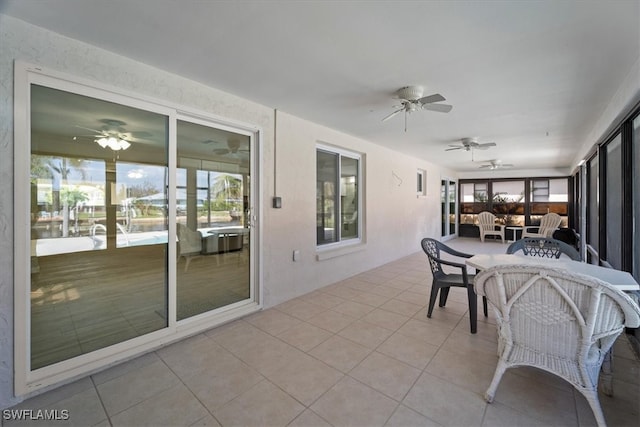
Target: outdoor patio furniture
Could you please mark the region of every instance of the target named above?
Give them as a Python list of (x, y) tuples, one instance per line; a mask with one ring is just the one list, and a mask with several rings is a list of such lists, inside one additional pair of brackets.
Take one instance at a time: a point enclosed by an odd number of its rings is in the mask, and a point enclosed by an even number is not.
[(598, 383), (600, 370), (606, 354), (625, 327), (640, 327), (640, 309), (626, 294), (605, 282), (593, 277), (572, 273), (568, 270), (522, 265), (499, 265), (478, 273), (475, 279), (475, 291), (486, 298), (495, 310), (498, 330), (498, 362), (493, 379), (485, 395), (486, 402), (492, 402), (497, 388), (506, 369), (521, 366), (531, 366), (552, 373), (569, 382), (585, 397), (593, 412), (598, 425), (605, 426), (605, 420), (598, 398)]
[(513, 254), (521, 250), (525, 255), (559, 259), (562, 254), (564, 254), (575, 261), (581, 261), (581, 257), (578, 251), (570, 245), (558, 240), (550, 238), (538, 238), (528, 237), (516, 241), (508, 246), (506, 253), (509, 254)]
[[(456, 262), (449, 260), (442, 259), (441, 252), (451, 255), (455, 257), (469, 259), (472, 255), (457, 251), (434, 239), (428, 238), (424, 238), (421, 242), (422, 249), (428, 257), (429, 263), (433, 278), (428, 308), (427, 317), (430, 318), (439, 292), (440, 290), (439, 307), (445, 307), (449, 292), (451, 286), (467, 288), (467, 293), (469, 306), (470, 328), (472, 333), (477, 333), (477, 297), (473, 288), (473, 283), (474, 275), (469, 275), (465, 264)], [(443, 268), (443, 265), (453, 267), (460, 270), (460, 274), (446, 273)], [(488, 309), (486, 299), (483, 298), (484, 315), (487, 316)]]
[(202, 248), (202, 236), (200, 232), (189, 229), (186, 225), (178, 223), (177, 226), (179, 257), (184, 257), (186, 262), (184, 271), (186, 272), (189, 266), (190, 262), (193, 258), (201, 256)]
[(553, 234), (560, 225), (562, 220), (560, 216), (554, 213), (548, 213), (541, 218), (540, 225), (536, 226), (524, 226), (522, 234), (522, 238), (529, 237), (552, 237)]
[(505, 226), (500, 224), (496, 224), (496, 216), (488, 211), (482, 211), (478, 216), (478, 225), (480, 232), (480, 238), (483, 243), (486, 235), (490, 235), (499, 236), (504, 244), (505, 239), (504, 230)]

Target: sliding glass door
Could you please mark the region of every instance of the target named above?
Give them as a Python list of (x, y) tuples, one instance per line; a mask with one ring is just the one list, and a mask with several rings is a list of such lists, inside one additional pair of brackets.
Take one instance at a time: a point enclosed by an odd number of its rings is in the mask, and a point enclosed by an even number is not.
[(44, 75), (22, 71), (32, 80), (19, 86), (17, 98), (25, 109), (16, 113), (16, 143), (16, 393), (21, 394), (95, 369), (259, 309), (255, 275), (255, 243), (251, 232), (254, 225), (252, 170), (258, 131), (248, 126), (231, 125), (198, 113), (188, 112)]

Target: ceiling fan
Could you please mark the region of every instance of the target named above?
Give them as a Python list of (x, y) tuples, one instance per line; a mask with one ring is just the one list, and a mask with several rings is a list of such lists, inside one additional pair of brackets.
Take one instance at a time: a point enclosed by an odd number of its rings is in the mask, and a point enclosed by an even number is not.
[(503, 161), (496, 159), (495, 160), (491, 160), (487, 162), (487, 164), (482, 165), (479, 167), (485, 169), (494, 170), (504, 168), (509, 168), (515, 166), (512, 164), (506, 164), (501, 162)]
[[(249, 153), (249, 148), (242, 148), (242, 143), (239, 139), (235, 139), (231, 138), (226, 142), (227, 148), (214, 148), (213, 151), (215, 154), (223, 156), (226, 155), (240, 155), (245, 153)], [(208, 140), (204, 143), (210, 143), (221, 144), (220, 142)]]
[(407, 129), (407, 115), (418, 110), (427, 110), (448, 113), (453, 108), (451, 105), (443, 104), (435, 104), (446, 99), (440, 94), (435, 94), (423, 97), (424, 88), (420, 86), (407, 86), (396, 91), (396, 97), (401, 100), (401, 105), (396, 106), (394, 107), (399, 108), (382, 119), (383, 122), (388, 120), (401, 112), (405, 112), (405, 133)]
[(105, 124), (99, 129), (93, 129), (77, 125), (75, 127), (93, 132), (95, 134), (87, 136), (89, 137), (96, 138), (93, 140), (103, 148), (109, 148), (114, 151), (125, 150), (131, 146), (131, 142), (135, 139), (140, 139), (146, 136), (151, 136), (146, 132), (135, 133), (126, 131), (123, 127), (126, 123), (120, 120), (104, 118), (98, 121)]
[(481, 144), (477, 142), (477, 138), (464, 138), (461, 140), (461, 144), (457, 145), (449, 145), (449, 148), (444, 151), (461, 150), (469, 151), (476, 150), (485, 150), (491, 147), (496, 146), (496, 142), (483, 143)]

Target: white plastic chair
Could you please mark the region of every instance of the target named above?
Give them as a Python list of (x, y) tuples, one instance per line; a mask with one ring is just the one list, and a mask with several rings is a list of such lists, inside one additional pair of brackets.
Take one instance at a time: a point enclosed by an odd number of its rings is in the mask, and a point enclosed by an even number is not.
[(480, 237), (482, 242), (484, 242), (484, 237), (487, 235), (492, 235), (499, 236), (504, 244), (505, 239), (504, 234), (505, 225), (495, 224), (496, 216), (488, 211), (482, 211), (478, 216), (478, 225), (480, 232)]
[(552, 238), (555, 230), (560, 226), (562, 219), (558, 214), (552, 213), (548, 213), (542, 217), (539, 226), (525, 226), (523, 229), (521, 238), (530, 237), (541, 237)]
[(552, 373), (571, 383), (587, 400), (600, 427), (606, 425), (597, 394), (600, 369), (606, 354), (625, 327), (640, 327), (640, 309), (626, 294), (601, 280), (559, 269), (531, 266), (517, 265), (513, 266), (497, 266), (478, 273), (474, 282), (476, 294), (485, 296), (495, 312), (498, 328), (498, 353), (499, 359), (493, 379), (484, 396), (488, 403), (492, 402), (497, 388), (506, 369), (521, 366), (532, 366)]

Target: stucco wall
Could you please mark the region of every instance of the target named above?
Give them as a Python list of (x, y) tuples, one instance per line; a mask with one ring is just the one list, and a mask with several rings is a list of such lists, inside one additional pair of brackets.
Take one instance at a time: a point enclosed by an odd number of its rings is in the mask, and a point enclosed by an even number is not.
[[(262, 240), (264, 305), (268, 307), (371, 268), (417, 251), (421, 237), (439, 235), (440, 225), (439, 184), (441, 175), (452, 176), (451, 171), (444, 171), (432, 163), (407, 156), (371, 143), (295, 117), (295, 112), (277, 112), (277, 170), (274, 171), (274, 110), (270, 108), (149, 66), (0, 14), (0, 408), (6, 408), (20, 400), (13, 396), (13, 292), (14, 286), (13, 263), (13, 66), (16, 59), (145, 96), (200, 110), (262, 128), (263, 178), (260, 188), (263, 204)], [(316, 259), (315, 232), (315, 144), (320, 141), (363, 153), (365, 160), (365, 201), (366, 243), (360, 251), (320, 261)], [(427, 169), (427, 197), (417, 198), (415, 191), (416, 168)], [(271, 198), (274, 193), (274, 182), (283, 201), (282, 209), (271, 209)], [(300, 260), (293, 263), (292, 254), (293, 249), (301, 250)]]

